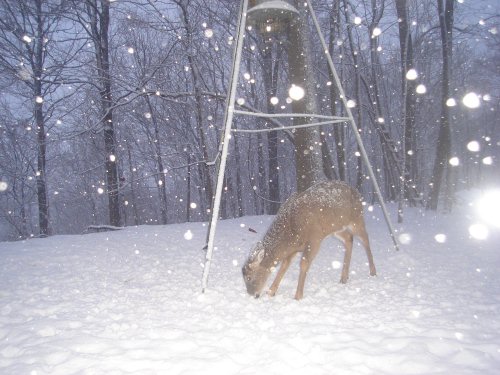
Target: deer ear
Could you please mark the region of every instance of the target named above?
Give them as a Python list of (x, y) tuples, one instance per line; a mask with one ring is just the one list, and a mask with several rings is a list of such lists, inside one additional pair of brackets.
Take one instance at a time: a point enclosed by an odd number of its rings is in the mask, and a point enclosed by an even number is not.
[(259, 242), (255, 251), (252, 255), (252, 260), (250, 264), (249, 263), (250, 268), (253, 268), (257, 266), (261, 263), (263, 259), (265, 254), (265, 249)]

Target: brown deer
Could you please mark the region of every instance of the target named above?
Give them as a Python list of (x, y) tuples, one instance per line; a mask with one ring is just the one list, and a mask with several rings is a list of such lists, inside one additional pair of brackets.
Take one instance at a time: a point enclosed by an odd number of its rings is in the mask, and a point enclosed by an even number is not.
[(273, 222), (261, 241), (254, 248), (242, 269), (244, 279), (248, 294), (259, 297), (272, 270), (281, 262), (281, 266), (268, 292), (269, 296), (274, 296), (284, 275), (296, 253), (302, 252), (299, 279), (295, 299), (300, 300), (303, 296), (305, 279), (310, 266), (320, 248), (320, 244), (325, 237), (332, 234), (343, 242), (345, 247), (345, 253), (340, 283), (346, 283), (348, 279), (353, 243), (353, 236), (358, 235), (365, 248), (369, 263), (370, 275), (375, 276), (376, 272), (363, 217), (363, 212), (360, 193), (345, 183), (338, 181), (325, 181), (316, 184), (300, 194), (295, 193), (282, 205)]

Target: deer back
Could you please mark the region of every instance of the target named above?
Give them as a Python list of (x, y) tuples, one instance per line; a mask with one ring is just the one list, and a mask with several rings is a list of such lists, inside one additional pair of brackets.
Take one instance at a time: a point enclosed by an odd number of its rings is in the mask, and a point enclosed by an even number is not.
[(321, 240), (331, 234), (357, 225), (362, 218), (362, 207), (360, 194), (344, 182), (336, 181), (327, 181), (318, 183), (301, 193), (295, 193), (282, 205), (270, 227), (263, 238), (261, 249), (265, 249), (265, 254), (261, 254), (261, 259), (274, 262), (279, 261), (288, 256), (293, 252), (302, 251), (304, 246), (311, 240)]

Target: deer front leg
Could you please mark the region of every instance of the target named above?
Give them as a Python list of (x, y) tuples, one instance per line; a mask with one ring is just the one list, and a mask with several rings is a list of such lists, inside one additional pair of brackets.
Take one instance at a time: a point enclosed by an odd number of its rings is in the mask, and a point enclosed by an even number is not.
[(303, 253), (300, 264), (300, 271), (298, 284), (297, 289), (295, 296), (295, 300), (299, 300), (303, 298), (303, 294), (305, 281), (306, 276), (312, 262), (316, 255), (319, 250), (320, 243), (310, 243), (306, 248)]
[(280, 268), (273, 283), (272, 284), (268, 292), (269, 296), (273, 297), (276, 293), (283, 277), (289, 267), (290, 264), (292, 260), (295, 255), (295, 253), (290, 256), (282, 261), (281, 264)]

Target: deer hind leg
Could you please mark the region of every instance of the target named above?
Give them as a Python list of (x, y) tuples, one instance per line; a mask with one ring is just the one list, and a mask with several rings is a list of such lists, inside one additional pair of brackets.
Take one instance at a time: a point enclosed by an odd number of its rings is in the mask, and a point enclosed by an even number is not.
[(284, 275), (289, 267), (292, 260), (295, 255), (295, 253), (284, 259), (281, 263), (281, 265), (279, 270), (274, 281), (271, 286), (268, 293), (271, 296), (275, 296), (281, 281)]
[(364, 222), (365, 221), (361, 220), (356, 227), (353, 228), (354, 232), (354, 234), (358, 236), (360, 239), (365, 249), (365, 250), (368, 260), (371, 277), (376, 275), (376, 269), (374, 264), (373, 257), (370, 246), (369, 239)]
[(346, 283), (348, 279), (349, 275), (349, 269), (352, 255), (353, 241), (353, 234), (347, 229), (340, 232), (336, 232), (335, 235), (338, 238), (344, 243), (345, 251), (343, 266), (341, 276), (340, 283)]
[(321, 243), (315, 242), (313, 243), (309, 243), (304, 250), (301, 260), (300, 265), (300, 271), (298, 284), (295, 296), (295, 299), (298, 300), (302, 299), (303, 295), (305, 280), (306, 276), (311, 264), (319, 250)]

